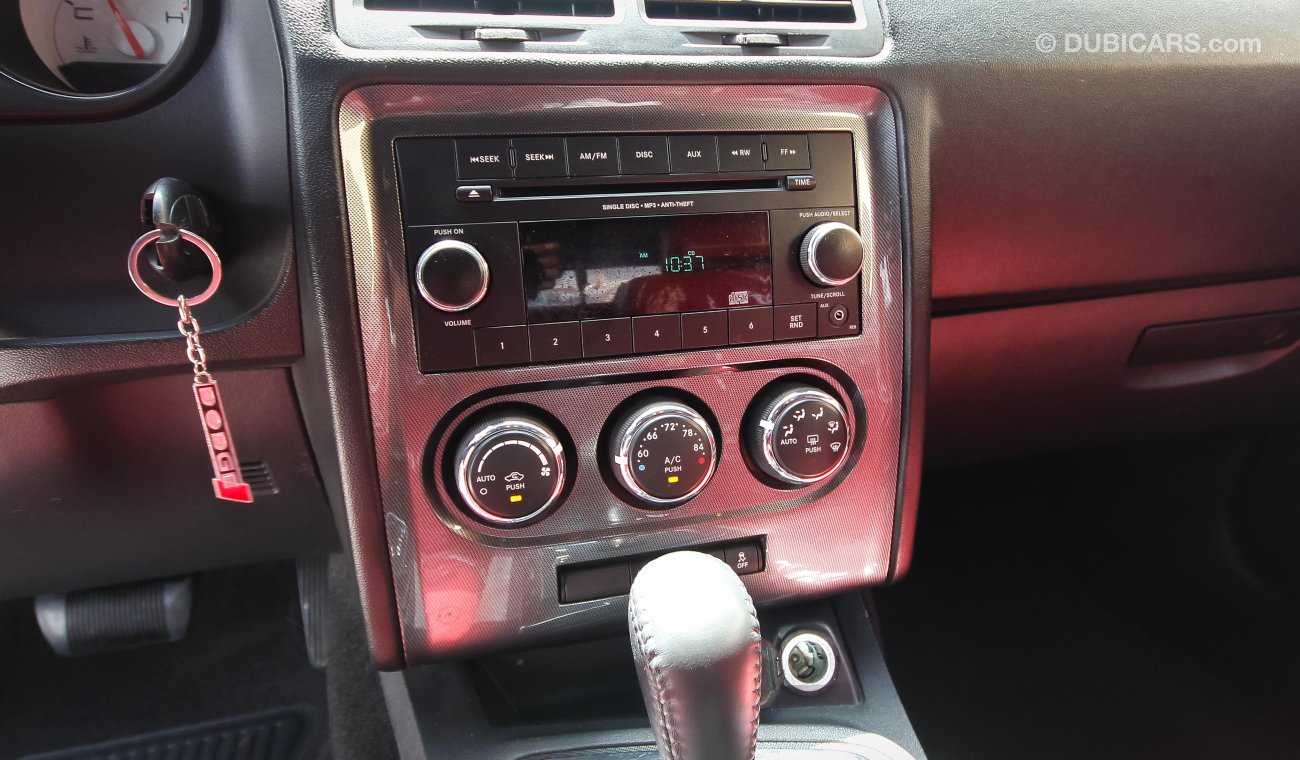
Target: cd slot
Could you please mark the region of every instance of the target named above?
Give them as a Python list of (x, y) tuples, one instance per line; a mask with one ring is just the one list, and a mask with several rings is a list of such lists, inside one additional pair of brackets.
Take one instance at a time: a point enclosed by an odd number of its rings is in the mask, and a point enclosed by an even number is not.
[(503, 200), (566, 197), (619, 196), (617, 195), (714, 192), (763, 191), (780, 190), (784, 187), (782, 177), (763, 177), (712, 179), (692, 179), (678, 178), (659, 180), (640, 178), (634, 182), (604, 181), (556, 184), (498, 185), (496, 189), (497, 197)]

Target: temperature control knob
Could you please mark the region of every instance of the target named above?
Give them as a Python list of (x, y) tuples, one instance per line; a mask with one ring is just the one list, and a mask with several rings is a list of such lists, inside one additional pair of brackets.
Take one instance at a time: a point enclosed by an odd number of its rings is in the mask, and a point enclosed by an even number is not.
[(846, 460), (852, 439), (849, 418), (840, 402), (827, 392), (803, 383), (783, 383), (771, 389), (760, 398), (746, 434), (746, 441), (751, 458), (763, 472), (776, 479), (791, 485), (805, 485), (822, 481), (837, 472)]
[(455, 454), (454, 469), (457, 489), (464, 503), (473, 513), (487, 522), (499, 525), (519, 524), (536, 518), (556, 504), (564, 487), (566, 473), (564, 449), (557, 436), (541, 421), (525, 415), (490, 418), (467, 430)]
[(647, 507), (664, 508), (680, 504), (698, 495), (708, 484), (716, 469), (717, 449), (712, 428), (699, 412), (684, 403), (668, 398), (658, 398), (645, 401), (616, 420), (611, 445), (611, 468), (617, 480), (630, 495)]
[(490, 277), (489, 267), (484, 257), (473, 245), (457, 240), (442, 240), (427, 247), (418, 260), (415, 273), (417, 287), (424, 300), (435, 308), (445, 312), (458, 312), (468, 310), (481, 302), (487, 293)]
[(862, 270), (866, 256), (864, 241), (856, 229), (842, 222), (825, 222), (817, 225), (807, 232), (800, 245), (800, 264), (806, 276), (815, 284), (830, 287), (842, 286), (854, 280)]

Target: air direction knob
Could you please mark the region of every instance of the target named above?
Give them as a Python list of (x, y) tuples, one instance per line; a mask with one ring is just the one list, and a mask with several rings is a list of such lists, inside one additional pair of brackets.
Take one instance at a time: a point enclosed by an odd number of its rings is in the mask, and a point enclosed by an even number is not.
[(765, 392), (756, 405), (757, 414), (752, 418), (745, 435), (751, 460), (767, 475), (790, 485), (809, 485), (829, 478), (841, 468), (847, 458), (852, 439), (851, 422), (842, 404), (833, 395), (805, 383), (783, 383)]

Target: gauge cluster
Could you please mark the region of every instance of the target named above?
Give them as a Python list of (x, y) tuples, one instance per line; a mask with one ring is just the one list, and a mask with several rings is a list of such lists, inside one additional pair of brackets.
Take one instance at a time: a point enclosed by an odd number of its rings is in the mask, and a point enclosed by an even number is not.
[(98, 115), (139, 106), (166, 94), (197, 66), (205, 37), (205, 7), (202, 0), (21, 0), (0, 5), (0, 74), (27, 94), (6, 94), (0, 102), (0, 114), (19, 117), (25, 111), (44, 117), (65, 114)]
[(74, 93), (97, 94), (126, 90), (152, 78), (174, 61), (187, 35), (193, 17), (190, 0), (20, 0), (19, 6), (23, 27), (34, 51), (52, 74)]

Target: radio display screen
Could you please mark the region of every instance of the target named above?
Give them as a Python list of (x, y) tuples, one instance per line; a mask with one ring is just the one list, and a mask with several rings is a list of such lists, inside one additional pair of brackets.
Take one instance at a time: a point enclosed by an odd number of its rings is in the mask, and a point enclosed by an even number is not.
[(679, 216), (592, 219), (519, 223), (528, 322), (542, 323), (772, 305), (772, 267), (767, 212), (746, 212)]

